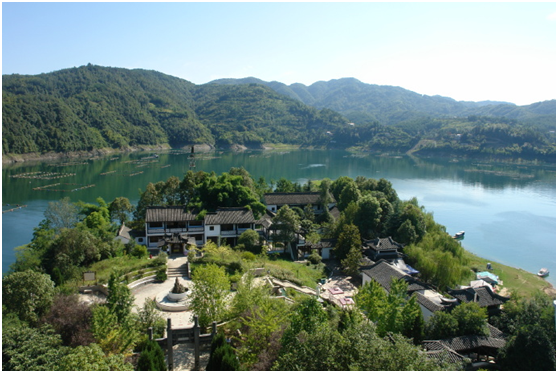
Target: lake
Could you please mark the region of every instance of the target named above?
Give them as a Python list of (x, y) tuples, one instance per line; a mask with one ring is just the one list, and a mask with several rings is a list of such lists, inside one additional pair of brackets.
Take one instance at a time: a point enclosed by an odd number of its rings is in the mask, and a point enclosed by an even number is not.
[[(243, 153), (223, 152), (197, 154), (196, 169), (219, 174), (233, 167), (243, 167), (256, 179), (262, 176), (269, 182), (283, 177), (300, 183), (327, 177), (333, 180), (341, 176), (378, 178), (385, 178), (391, 182), (401, 199), (417, 198), (427, 211), (433, 212), (435, 220), (447, 228), (448, 233), (466, 232), (462, 245), (468, 250), (485, 258), (535, 273), (542, 267), (550, 268), (549, 282), (556, 285), (556, 180), (555, 165), (514, 165), (455, 159), (419, 159), (407, 156), (397, 157), (382, 157), (365, 154), (354, 154), (339, 150), (293, 150), (289, 151), (248, 151)], [(2, 214), (2, 273), (6, 272), (15, 258), (14, 248), (27, 243), (31, 240), (34, 227), (44, 218), (43, 213), (49, 202), (68, 196), (74, 201), (94, 202), (100, 195), (107, 203), (119, 196), (125, 196), (133, 203), (137, 203), (140, 189), (144, 190), (147, 183), (166, 179), (173, 175), (181, 177), (189, 168), (188, 152), (170, 151), (152, 159), (151, 153), (128, 153), (93, 159), (78, 159), (53, 162), (23, 163), (4, 166), (2, 172), (2, 211), (10, 210), (16, 204), (28, 206)]]

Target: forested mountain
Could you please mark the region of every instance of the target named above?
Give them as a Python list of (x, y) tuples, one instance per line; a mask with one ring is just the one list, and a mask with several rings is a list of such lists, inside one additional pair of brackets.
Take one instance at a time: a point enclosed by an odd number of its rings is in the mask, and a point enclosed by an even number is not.
[(252, 77), (242, 79), (222, 79), (211, 82), (218, 84), (260, 84), (268, 86), (277, 92), (299, 100), (306, 104), (320, 108), (328, 108), (338, 112), (357, 124), (375, 121), (388, 125), (398, 123), (402, 121), (424, 117), (446, 117), (475, 115), (499, 117), (522, 120), (538, 119), (547, 122), (553, 118), (555, 122), (556, 106), (555, 99), (526, 106), (517, 106), (510, 103), (491, 101), (473, 102), (457, 101), (447, 97), (422, 95), (396, 86), (384, 86), (364, 83), (354, 78), (345, 78), (326, 81), (320, 81), (308, 86), (299, 83), (295, 83), (288, 86), (279, 82), (267, 82)]
[(494, 157), (555, 160), (556, 102), (552, 100), (525, 106), (494, 102), (460, 102), (442, 96), (425, 96), (398, 87), (371, 85), (349, 78), (315, 83), (308, 87), (301, 84), (286, 85), (278, 82), (265, 82), (255, 78), (225, 79), (201, 85), (153, 71), (87, 65), (34, 76), (3, 75), (2, 108), (3, 154), (12, 154), (79, 151), (106, 148), (124, 149), (145, 145), (168, 145), (178, 147), (190, 144), (207, 144), (225, 147), (235, 144), (258, 147), (265, 143), (344, 148), (355, 147), (378, 153), (391, 152), (451, 156)]
[(259, 85), (236, 86), (198, 85), (154, 71), (121, 69), (89, 65), (35, 76), (3, 75), (2, 107), (3, 153), (63, 152), (106, 148), (123, 148), (141, 145), (169, 144), (173, 146), (196, 143), (225, 145), (235, 143), (252, 145), (267, 142), (297, 144), (325, 144), (329, 140), (324, 133), (347, 123), (342, 116), (328, 109), (318, 110)]

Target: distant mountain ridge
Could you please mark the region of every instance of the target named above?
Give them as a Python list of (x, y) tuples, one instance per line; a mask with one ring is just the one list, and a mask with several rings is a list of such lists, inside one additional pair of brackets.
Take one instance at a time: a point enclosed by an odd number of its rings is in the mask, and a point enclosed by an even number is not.
[(380, 154), (399, 154), (407, 152), (418, 155), (488, 157), (534, 159), (555, 162), (556, 101), (552, 100), (525, 106), (487, 102), (459, 102), (447, 97), (422, 95), (397, 87), (371, 85), (349, 78), (314, 83), (308, 87), (302, 84), (287, 85), (277, 82), (265, 82), (255, 78), (221, 80), (199, 85), (155, 71), (89, 65), (38, 75), (2, 75), (2, 155), (52, 152), (63, 153), (107, 148), (126, 149), (155, 145), (177, 147), (194, 144), (206, 144), (224, 148), (242, 145), (253, 148), (262, 148), (264, 144), (286, 144), (306, 147), (355, 148)]
[(237, 85), (233, 86), (199, 85), (154, 71), (88, 65), (34, 76), (14, 75), (2, 75), (2, 107), (3, 153), (66, 152), (90, 150), (104, 148), (122, 148), (166, 144), (177, 148), (186, 144), (206, 144), (224, 146), (239, 144), (258, 147), (267, 142), (273, 143), (325, 145), (330, 141), (326, 133), (346, 124), (348, 119), (328, 109), (316, 109), (261, 85)]
[(319, 81), (308, 86), (298, 83), (287, 85), (276, 81), (268, 82), (252, 77), (240, 79), (221, 79), (213, 81), (207, 84), (261, 84), (267, 86), (280, 93), (317, 108), (328, 108), (338, 112), (354, 122), (359, 123), (374, 121), (389, 125), (403, 121), (428, 116), (443, 117), (477, 115), (503, 117), (520, 120), (531, 119), (538, 116), (555, 115), (556, 109), (556, 101), (552, 100), (521, 106), (510, 103), (494, 101), (473, 102), (469, 101), (457, 101), (451, 98), (440, 96), (426, 96), (396, 86), (384, 86), (364, 83), (354, 78), (344, 78), (327, 81)]

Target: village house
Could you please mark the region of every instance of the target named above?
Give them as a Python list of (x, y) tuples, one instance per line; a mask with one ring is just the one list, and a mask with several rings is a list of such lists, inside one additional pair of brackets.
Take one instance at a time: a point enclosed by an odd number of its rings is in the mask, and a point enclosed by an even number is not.
[(404, 245), (398, 243), (394, 241), (391, 237), (385, 238), (377, 238), (363, 242), (365, 247), (366, 255), (370, 257), (373, 261), (377, 261), (381, 259), (396, 259), (399, 257)]
[[(269, 211), (275, 213), (283, 206), (287, 205), (291, 208), (296, 207), (303, 209), (308, 205), (311, 205), (315, 215), (320, 214), (324, 212), (319, 192), (299, 192), (297, 193), (268, 193), (264, 194), (263, 201), (264, 204)], [(330, 194), (330, 202), (327, 207), (331, 210), (336, 204), (334, 198)]]
[(172, 252), (181, 253), (190, 245), (203, 246), (206, 242), (211, 241), (220, 244), (225, 242), (234, 246), (237, 242), (238, 237), (246, 230), (251, 229), (261, 232), (264, 228), (260, 221), (256, 221), (251, 210), (243, 207), (225, 208), (218, 208), (215, 212), (207, 213), (203, 219), (186, 210), (185, 206), (152, 206), (147, 208), (145, 222), (145, 239), (147, 248), (151, 251), (166, 246), (170, 248)]
[(455, 306), (455, 301), (445, 298), (440, 294), (430, 285), (420, 281), (411, 275), (411, 271), (406, 269), (406, 264), (400, 260), (391, 263), (383, 259), (381, 259), (374, 264), (368, 267), (362, 271), (362, 286), (371, 281), (376, 281), (388, 293), (390, 289), (392, 278), (402, 279), (408, 283), (407, 293), (409, 297), (415, 292), (417, 300), (422, 312), (423, 318), (425, 322), (432, 316), (434, 312)]
[(453, 289), (448, 291), (449, 294), (460, 301), (460, 303), (465, 303), (474, 302), (478, 303), (481, 308), (486, 308), (489, 316), (491, 316), (499, 313), (502, 305), (510, 299), (509, 297), (505, 297), (495, 293), (489, 285), (483, 285), (485, 286), (468, 287), (457, 289)]
[(451, 356), (453, 361), (470, 362), (469, 366), (467, 370), (475, 370), (481, 368), (486, 368), (492, 365), (488, 362), (494, 362), (494, 358), (498, 356), (498, 351), (505, 346), (507, 336), (501, 331), (488, 323), (489, 332), (489, 336), (470, 335), (434, 340), (426, 340), (422, 341), (422, 346), (430, 356)]
[[(402, 279), (408, 283), (407, 296), (415, 294), (425, 322), (437, 311), (444, 311), (448, 312), (461, 303), (476, 302), (481, 307), (486, 308), (489, 315), (499, 312), (501, 305), (510, 299), (494, 293), (489, 285), (483, 282), (472, 282), (472, 286), (447, 291), (454, 298), (447, 298), (436, 291), (431, 285), (423, 283), (413, 276), (400, 259), (389, 261), (381, 259), (372, 265), (367, 265), (362, 271), (362, 285), (374, 280), (388, 293), (393, 278)], [(475, 367), (483, 367), (496, 357), (500, 348), (504, 347), (507, 337), (499, 330), (488, 323), (490, 336), (467, 335), (437, 340), (426, 340), (422, 342), (423, 347), (432, 359), (448, 359), (453, 362), (468, 363)]]

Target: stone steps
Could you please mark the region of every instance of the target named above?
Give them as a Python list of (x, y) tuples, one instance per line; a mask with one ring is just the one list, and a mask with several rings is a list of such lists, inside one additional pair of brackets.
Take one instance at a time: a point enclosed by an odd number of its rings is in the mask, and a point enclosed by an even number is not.
[(179, 267), (171, 268), (167, 268), (167, 276), (170, 277), (180, 277), (187, 276), (187, 268), (186, 264), (184, 264)]

